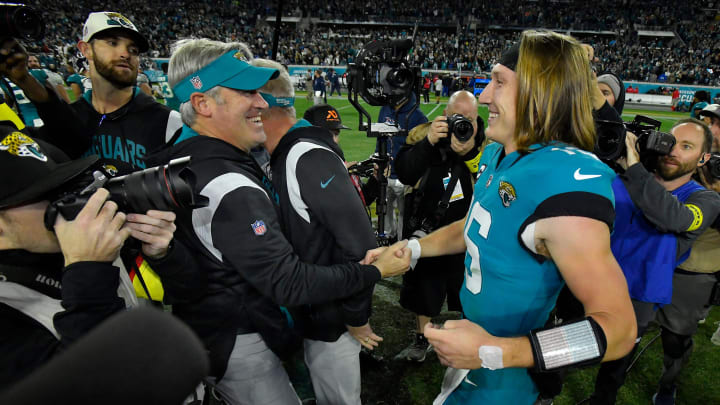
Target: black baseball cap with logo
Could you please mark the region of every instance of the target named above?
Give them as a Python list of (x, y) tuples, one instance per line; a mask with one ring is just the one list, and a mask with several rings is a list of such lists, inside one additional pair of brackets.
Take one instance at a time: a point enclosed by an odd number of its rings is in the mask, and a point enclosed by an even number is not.
[(311, 107), (305, 112), (303, 118), (310, 122), (312, 125), (321, 127), (331, 130), (351, 129), (348, 127), (343, 125), (338, 111), (330, 105), (326, 104), (319, 104)]
[(0, 125), (0, 171), (2, 175), (0, 181), (0, 210), (39, 200), (43, 197), (84, 172), (99, 160), (98, 156), (94, 155), (71, 161), (61, 150), (41, 140), (35, 139), (11, 126)]

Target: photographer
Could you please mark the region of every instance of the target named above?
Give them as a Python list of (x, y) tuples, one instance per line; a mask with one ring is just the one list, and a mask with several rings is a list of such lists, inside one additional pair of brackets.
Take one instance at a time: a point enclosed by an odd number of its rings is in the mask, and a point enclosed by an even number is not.
[(61, 189), (75, 177), (84, 172), (98, 160), (95, 156), (69, 162), (63, 153), (42, 141), (35, 140), (11, 127), (1, 126), (0, 131), (0, 167), (4, 173), (14, 174), (2, 177), (0, 189), (0, 321), (3, 326), (3, 337), (0, 344), (0, 390), (19, 380), (68, 346), (113, 314), (124, 309), (126, 304), (118, 295), (119, 269), (111, 264), (118, 256), (121, 247), (132, 231), (125, 225), (126, 215), (117, 211), (117, 204), (106, 200), (109, 193), (103, 189), (96, 191), (74, 221), (67, 221), (59, 215), (52, 232), (45, 228), (43, 218), (53, 192)]
[[(403, 235), (418, 238), (464, 217), (470, 204), (475, 176), (477, 172), (484, 135), (484, 123), (478, 116), (477, 100), (467, 90), (453, 93), (443, 114), (430, 122), (419, 125), (412, 130), (398, 156), (395, 165), (399, 180), (404, 184), (413, 185), (413, 191), (405, 196)], [(400, 297), (400, 305), (417, 315), (417, 326), (414, 342), (397, 355), (396, 359), (423, 362), (430, 347), (423, 333), (425, 325), (435, 316), (439, 314), (446, 297), (450, 311), (462, 311), (458, 295), (463, 281), (464, 267), (464, 254), (451, 255), (420, 259), (412, 271), (403, 275), (403, 286)], [(455, 129), (460, 128), (463, 132), (459, 134), (449, 128), (448, 119), (453, 121)], [(458, 135), (468, 138), (459, 141)], [(468, 120), (463, 123), (456, 118)]]
[(720, 153), (720, 104), (711, 104), (702, 109), (699, 113), (700, 117), (707, 125), (710, 129), (712, 133), (713, 137), (713, 144), (712, 151), (716, 153)]
[[(388, 145), (388, 153), (392, 158), (390, 165), (391, 169), (387, 187), (387, 214), (384, 232), (390, 241), (401, 239), (404, 235), (402, 235), (404, 211), (404, 185), (398, 178), (395, 167), (395, 160), (400, 150), (405, 143), (405, 136), (393, 136), (387, 141)], [(378, 122), (396, 126), (409, 132), (419, 125), (428, 122), (427, 118), (419, 108), (413, 111), (416, 101), (416, 93), (410, 93), (409, 97), (405, 97), (396, 105), (384, 105), (379, 111)], [(398, 213), (394, 213), (397, 207)]]
[[(655, 404), (672, 404), (676, 395), (676, 381), (683, 367), (687, 364), (693, 348), (693, 336), (697, 331), (699, 322), (706, 317), (711, 305), (720, 305), (720, 216), (717, 216), (711, 226), (694, 241), (689, 258), (676, 268), (673, 277), (673, 290), (671, 303), (659, 308), (657, 319), (660, 324), (664, 356), (662, 373), (657, 394), (653, 398)], [(697, 170), (696, 179), (707, 189), (720, 193), (720, 178), (713, 175), (707, 164)], [(720, 165), (720, 158), (715, 164)]]
[[(370, 287), (381, 278), (400, 274), (408, 268), (409, 258), (402, 242), (391, 247), (371, 265), (349, 263), (346, 257), (341, 264), (323, 266), (303, 263), (283, 235), (276, 206), (280, 201), (280, 197), (249, 151), (267, 140), (261, 115), (269, 106), (257, 90), (280, 73), (275, 69), (253, 66), (247, 61), (253, 56), (245, 44), (213, 41), (206, 39), (189, 39), (176, 42), (169, 66), (169, 81), (182, 104), (180, 109), (185, 123), (182, 136), (169, 152), (174, 157), (193, 155), (191, 166), (196, 178), (192, 191), (210, 199), (207, 207), (183, 211), (178, 214), (178, 239), (189, 247), (207, 284), (184, 303), (173, 305), (173, 313), (185, 321), (198, 335), (209, 351), (212, 381), (218, 394), (231, 404), (286, 404), (299, 402), (279, 359), (294, 349), (294, 335), (279, 305), (291, 307), (312, 304), (321, 304), (352, 295)], [(327, 184), (331, 187), (336, 183), (331, 179)], [(268, 122), (268, 133), (274, 123)]]
[[(669, 154), (662, 156), (641, 156), (636, 145), (637, 139), (632, 133), (628, 133), (626, 139), (626, 154), (621, 165), (627, 169), (613, 181), (616, 214), (615, 229), (611, 239), (612, 250), (625, 275), (637, 322), (637, 336), (641, 337), (655, 316), (657, 307), (670, 304), (673, 292), (673, 270), (688, 257), (690, 248), (694, 240), (708, 228), (720, 210), (720, 198), (717, 193), (706, 189), (692, 179), (693, 172), (709, 160), (713, 136), (706, 124), (694, 119), (684, 119), (677, 122), (670, 131), (676, 142)], [(602, 365), (597, 377), (594, 394), (591, 399), (591, 404), (614, 404), (618, 390), (625, 380), (626, 372), (636, 350), (637, 344), (631, 353), (620, 359)], [(640, 159), (657, 166), (648, 171)]]

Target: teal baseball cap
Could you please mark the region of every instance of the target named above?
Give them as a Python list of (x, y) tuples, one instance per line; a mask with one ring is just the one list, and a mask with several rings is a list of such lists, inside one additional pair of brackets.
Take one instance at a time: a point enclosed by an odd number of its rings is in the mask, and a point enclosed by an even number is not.
[(206, 66), (182, 79), (178, 84), (173, 87), (173, 91), (178, 99), (183, 103), (189, 101), (192, 94), (196, 92), (205, 92), (217, 86), (247, 91), (256, 90), (265, 85), (269, 80), (274, 79), (279, 75), (279, 70), (270, 68), (252, 66), (248, 61), (242, 51), (233, 50), (224, 54)]

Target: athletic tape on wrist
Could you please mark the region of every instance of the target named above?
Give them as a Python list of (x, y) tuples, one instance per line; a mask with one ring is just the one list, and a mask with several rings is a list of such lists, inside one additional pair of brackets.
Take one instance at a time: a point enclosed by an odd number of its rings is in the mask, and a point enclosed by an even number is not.
[(408, 242), (407, 246), (411, 251), (411, 263), (409, 267), (414, 268), (417, 263), (418, 260), (421, 256), (421, 247), (418, 240), (416, 239), (410, 239)]
[(501, 348), (496, 346), (484, 346), (479, 346), (478, 352), (478, 356), (482, 361), (481, 368), (486, 368), (492, 370), (496, 370), (504, 368), (503, 363), (503, 352)]

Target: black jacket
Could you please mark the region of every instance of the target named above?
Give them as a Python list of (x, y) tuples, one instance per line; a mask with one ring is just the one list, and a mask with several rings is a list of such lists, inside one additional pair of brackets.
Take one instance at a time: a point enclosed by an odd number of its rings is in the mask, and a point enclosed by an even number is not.
[(170, 150), (171, 158), (192, 155), (191, 167), (196, 177), (194, 191), (209, 198), (208, 207), (178, 213), (176, 238), (190, 249), (195, 259), (197, 270), (202, 272), (205, 281), (183, 301), (173, 305), (173, 312), (191, 326), (210, 351), (211, 375), (223, 376), (237, 334), (259, 332), (272, 350), (281, 355), (288, 336), (286, 320), (277, 305), (292, 306), (321, 303), (351, 295), (370, 286), (380, 279), (380, 272), (373, 266), (365, 266), (355, 263), (325, 267), (302, 263), (282, 233), (275, 205), (278, 199), (268, 179), (264, 177), (260, 168), (250, 155), (221, 140), (204, 136), (195, 136), (179, 143)]
[[(428, 218), (431, 222), (433, 230), (463, 218), (467, 213), (473, 194), (474, 175), (466, 165), (465, 161), (477, 156), (484, 136), (480, 136), (481, 130), (476, 137), (476, 148), (466, 156), (460, 157), (450, 149), (449, 145), (443, 146), (439, 144), (433, 146), (426, 138), (431, 122), (416, 127), (408, 138), (408, 144), (403, 147), (398, 154), (395, 165), (399, 180), (404, 184), (413, 186), (413, 191), (405, 196), (405, 207), (403, 225), (403, 235), (409, 236), (419, 228), (421, 222)], [(436, 218), (438, 211), (438, 205), (447, 189), (443, 179), (449, 178), (453, 169), (457, 167), (458, 179), (462, 192), (462, 198), (451, 202), (440, 218)], [(428, 177), (422, 190), (417, 190), (417, 185), (426, 173)]]
[(157, 102), (151, 97), (136, 89), (133, 98), (123, 107), (107, 115), (98, 113), (91, 104), (90, 93), (70, 105), (59, 99), (54, 92), (50, 91), (50, 101), (43, 103), (35, 103), (38, 112), (45, 124), (43, 128), (48, 141), (59, 147), (74, 159), (84, 155), (97, 154), (108, 167), (121, 175), (147, 168), (145, 158), (163, 146), (182, 125), (180, 114)]
[[(20, 250), (2, 250), (0, 255), (0, 282), (0, 353), (0, 390), (22, 379), (113, 314), (125, 308), (125, 301), (117, 296), (119, 270), (109, 263), (91, 262), (79, 262), (63, 268), (63, 254), (35, 254)], [(12, 289), (19, 286), (28, 288), (20, 299), (10, 299)], [(39, 320), (43, 318), (50, 320), (58, 338)], [(28, 304), (42, 302), (48, 304), (40, 311)]]
[[(284, 233), (303, 262), (324, 265), (362, 261), (367, 250), (377, 247), (375, 235), (365, 209), (347, 172), (342, 151), (333, 140), (330, 132), (322, 128), (312, 126), (293, 129), (281, 139), (271, 157), (272, 181), (280, 197), (280, 215)], [(351, 299), (320, 305), (311, 305), (289, 308), (294, 320), (304, 337), (315, 340), (336, 341), (346, 330), (345, 325), (362, 326), (369, 320), (373, 288), (369, 287)]]

